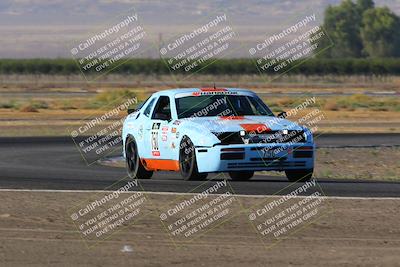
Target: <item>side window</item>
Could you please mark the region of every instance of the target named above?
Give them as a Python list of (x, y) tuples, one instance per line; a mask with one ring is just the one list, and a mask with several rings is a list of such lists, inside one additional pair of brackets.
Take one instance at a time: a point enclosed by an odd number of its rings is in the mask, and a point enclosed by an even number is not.
[(168, 96), (161, 96), (158, 100), (152, 115), (152, 119), (166, 120), (170, 120), (171, 119), (170, 100)]
[(149, 103), (144, 111), (144, 112), (143, 114), (148, 117), (149, 117), (150, 113), (151, 110), (154, 104), (155, 100), (155, 98), (153, 98)]

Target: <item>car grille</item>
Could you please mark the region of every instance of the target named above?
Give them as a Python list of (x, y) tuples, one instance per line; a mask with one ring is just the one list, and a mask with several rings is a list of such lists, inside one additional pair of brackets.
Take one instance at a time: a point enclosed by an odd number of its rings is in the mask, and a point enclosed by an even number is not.
[(288, 130), (287, 134), (284, 134), (283, 131), (272, 131), (267, 134), (250, 136), (249, 141), (249, 143), (269, 143), (267, 144), (276, 143), (305, 143), (306, 141), (305, 137), (304, 136), (304, 131)]
[(283, 131), (271, 131), (266, 134), (253, 134), (255, 135), (247, 134), (244, 139), (240, 136), (239, 132), (230, 132), (214, 133), (220, 141), (220, 145), (239, 144), (245, 144), (245, 139), (247, 139), (249, 144), (263, 144), (263, 143), (267, 144), (282, 143), (305, 143), (306, 141), (304, 135), (304, 131), (288, 130), (287, 134), (284, 134)]
[(313, 151), (299, 151), (295, 150), (297, 151), (293, 151), (293, 157), (296, 158), (312, 158), (313, 156)]
[(221, 133), (214, 133), (220, 141), (222, 145), (237, 144), (244, 144), (244, 142), (239, 133), (237, 132), (223, 132)]

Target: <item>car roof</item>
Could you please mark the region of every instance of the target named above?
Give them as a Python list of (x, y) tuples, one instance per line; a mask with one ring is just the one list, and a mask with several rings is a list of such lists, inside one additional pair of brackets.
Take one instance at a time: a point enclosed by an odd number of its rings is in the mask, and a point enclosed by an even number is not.
[(174, 96), (177, 94), (185, 93), (202, 92), (212, 92), (216, 91), (216, 92), (220, 91), (237, 92), (247, 93), (251, 94), (255, 94), (255, 93), (247, 89), (237, 88), (214, 88), (210, 87), (212, 88), (181, 88), (169, 89), (160, 91), (153, 94), (153, 96), (165, 95), (170, 96)]

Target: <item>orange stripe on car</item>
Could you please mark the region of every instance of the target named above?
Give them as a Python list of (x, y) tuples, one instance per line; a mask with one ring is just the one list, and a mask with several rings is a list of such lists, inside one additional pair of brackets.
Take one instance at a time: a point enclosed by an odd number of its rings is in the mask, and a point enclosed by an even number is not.
[(159, 159), (141, 159), (143, 165), (145, 166), (146, 170), (151, 171), (165, 170), (166, 171), (179, 171), (179, 161), (175, 160)]
[(262, 133), (269, 132), (272, 130), (264, 124), (240, 124), (241, 127), (247, 132), (253, 132), (261, 134)]

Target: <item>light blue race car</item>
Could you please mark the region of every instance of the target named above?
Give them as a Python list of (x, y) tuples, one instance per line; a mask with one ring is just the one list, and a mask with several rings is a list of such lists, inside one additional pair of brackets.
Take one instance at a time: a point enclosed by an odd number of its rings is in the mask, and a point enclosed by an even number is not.
[(286, 119), (284, 111), (276, 117), (271, 111), (255, 93), (249, 90), (228, 88), (191, 88), (167, 90), (158, 92), (149, 97), (138, 110), (128, 110), (129, 114), (124, 122), (122, 131), (123, 151), (129, 176), (133, 178), (150, 179), (154, 171), (179, 171), (185, 180), (198, 180), (205, 179), (208, 173), (227, 172), (233, 180), (248, 180), (253, 176), (255, 171), (285, 171), (287, 178), (291, 181), (305, 181), (311, 178), (314, 166), (314, 153), (315, 147), (312, 134), (308, 129)]

